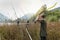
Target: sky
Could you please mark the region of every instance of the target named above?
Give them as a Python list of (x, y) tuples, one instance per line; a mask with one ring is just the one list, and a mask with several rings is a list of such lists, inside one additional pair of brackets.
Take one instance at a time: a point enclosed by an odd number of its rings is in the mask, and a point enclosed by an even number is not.
[[(40, 9), (41, 6), (45, 4), (48, 6), (46, 7), (49, 7), (53, 5), (53, 4), (57, 2), (57, 4), (54, 8), (60, 7), (60, 0), (0, 0), (0, 13), (4, 15), (13, 20), (14, 20), (23, 16), (26, 14), (31, 13), (35, 13), (39, 10), (37, 9)], [(16, 11), (16, 15), (15, 13)]]

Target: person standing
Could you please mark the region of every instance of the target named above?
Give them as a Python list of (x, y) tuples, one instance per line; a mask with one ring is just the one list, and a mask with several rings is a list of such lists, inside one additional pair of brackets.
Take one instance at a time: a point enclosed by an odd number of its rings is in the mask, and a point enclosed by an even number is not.
[(41, 25), (40, 30), (40, 36), (41, 40), (46, 40), (47, 34), (46, 30), (47, 26), (47, 24), (44, 18), (46, 17), (43, 15), (40, 17), (42, 18), (40, 22)]
[(17, 21), (17, 25), (18, 27), (20, 22), (18, 21)]
[(43, 40), (48, 40), (46, 39), (47, 35), (46, 28), (47, 28), (47, 24), (45, 20), (45, 16), (46, 15), (42, 14), (40, 15), (36, 18), (36, 22), (37, 20), (40, 24), (40, 39)]
[(26, 25), (26, 29), (27, 28), (29, 24), (29, 20), (28, 20)]

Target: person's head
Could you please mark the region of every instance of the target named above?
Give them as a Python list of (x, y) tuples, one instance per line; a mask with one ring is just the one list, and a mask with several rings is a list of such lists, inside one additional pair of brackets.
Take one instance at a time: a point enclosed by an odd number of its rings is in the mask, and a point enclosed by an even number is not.
[(40, 16), (43, 18), (45, 18), (45, 15)]
[(29, 20), (26, 22), (29, 23)]

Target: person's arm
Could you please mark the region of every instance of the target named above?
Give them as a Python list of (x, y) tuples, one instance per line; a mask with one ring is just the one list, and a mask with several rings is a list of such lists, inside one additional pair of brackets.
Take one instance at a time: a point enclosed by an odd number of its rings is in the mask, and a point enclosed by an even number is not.
[(39, 16), (37, 16), (34, 22), (39, 22)]
[(40, 22), (41, 21), (41, 17), (39, 16), (37, 16), (34, 22)]

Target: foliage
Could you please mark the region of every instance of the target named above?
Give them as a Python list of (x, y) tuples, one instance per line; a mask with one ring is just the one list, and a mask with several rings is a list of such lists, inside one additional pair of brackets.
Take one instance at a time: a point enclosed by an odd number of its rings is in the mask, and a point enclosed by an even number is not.
[(46, 20), (49, 21), (53, 21), (51, 22), (55, 21), (59, 21), (60, 17), (60, 11), (58, 10), (53, 11), (52, 9), (52, 11), (48, 11), (46, 15)]

